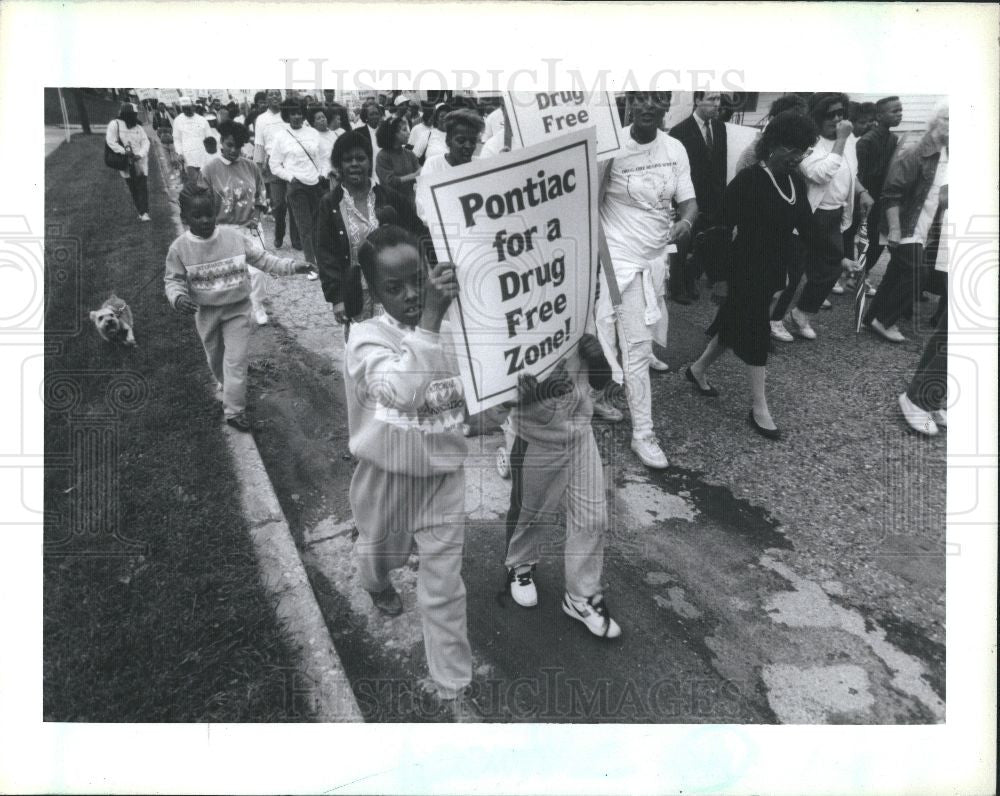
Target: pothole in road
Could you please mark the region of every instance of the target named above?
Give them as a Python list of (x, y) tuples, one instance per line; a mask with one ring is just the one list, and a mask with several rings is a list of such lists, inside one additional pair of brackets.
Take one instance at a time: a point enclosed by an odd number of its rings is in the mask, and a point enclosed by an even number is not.
[[(798, 628), (821, 628), (842, 631), (860, 639), (881, 662), (889, 674), (887, 686), (918, 701), (926, 708), (936, 721), (944, 721), (945, 705), (928, 683), (924, 664), (918, 659), (902, 651), (889, 642), (883, 629), (857, 612), (834, 603), (820, 585), (799, 576), (787, 566), (764, 555), (759, 563), (789, 581), (795, 589), (774, 594), (766, 601), (765, 607), (774, 622)], [(795, 676), (784, 682), (776, 698), (787, 703), (791, 689), (796, 682), (813, 693), (814, 679)], [(778, 708), (772, 701), (772, 706), (781, 718)], [(772, 678), (779, 676), (772, 671)], [(823, 650), (815, 650), (817, 655)]]

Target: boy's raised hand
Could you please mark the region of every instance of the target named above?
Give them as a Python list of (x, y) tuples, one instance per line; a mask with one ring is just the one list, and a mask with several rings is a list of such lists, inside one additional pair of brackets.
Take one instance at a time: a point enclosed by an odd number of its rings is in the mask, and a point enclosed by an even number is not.
[(199, 308), (198, 304), (192, 300), (189, 296), (181, 294), (176, 300), (174, 306), (176, 310), (185, 314), (192, 315), (197, 313)]

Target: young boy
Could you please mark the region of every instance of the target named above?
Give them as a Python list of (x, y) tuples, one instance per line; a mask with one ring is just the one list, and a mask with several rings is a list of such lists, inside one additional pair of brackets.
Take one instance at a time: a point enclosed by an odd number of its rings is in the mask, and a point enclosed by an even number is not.
[(519, 386), (520, 402), (511, 410), (510, 419), (515, 438), (509, 457), (512, 483), (511, 504), (507, 517), (508, 542), (505, 563), (510, 594), (517, 604), (527, 608), (537, 605), (538, 597), (533, 577), (539, 558), (539, 541), (559, 529), (556, 524), (560, 507), (566, 508), (566, 537), (564, 558), (565, 593), (561, 608), (567, 615), (583, 623), (596, 636), (609, 639), (621, 636), (621, 628), (613, 619), (601, 592), (605, 527), (607, 523), (605, 493), (601, 457), (590, 425), (593, 412), (589, 387), (602, 390), (610, 380), (610, 369), (597, 338), (585, 333), (577, 349), (557, 366), (554, 373), (540, 384), (529, 377)]
[(455, 359), (441, 330), (443, 316), (458, 289), (453, 265), (439, 262), (428, 273), (421, 261), (418, 239), (398, 226), (384, 225), (371, 234), (358, 252), (362, 273), (385, 314), (352, 325), (345, 353), (345, 376), (351, 452), (359, 461), (350, 486), (350, 500), (358, 533), (356, 548), (360, 577), (378, 609), (391, 617), (400, 614), (403, 606), (389, 579), (389, 572), (405, 564), (415, 541), (420, 556), (417, 589), (428, 667), (439, 697), (452, 701), (471, 681), (471, 652), (466, 631), (466, 591), (461, 576), (464, 529), (465, 406)]
[(250, 278), (248, 266), (283, 275), (308, 272), (312, 267), (305, 262), (275, 257), (235, 229), (216, 226), (217, 198), (211, 190), (191, 184), (182, 189), (179, 198), (182, 219), (189, 229), (171, 244), (167, 254), (164, 280), (167, 299), (176, 310), (195, 316), (196, 327), (203, 344), (210, 369), (221, 390), (226, 423), (239, 431), (248, 432), (252, 427), (246, 412), (246, 376), (248, 365), (248, 345), (251, 328)]

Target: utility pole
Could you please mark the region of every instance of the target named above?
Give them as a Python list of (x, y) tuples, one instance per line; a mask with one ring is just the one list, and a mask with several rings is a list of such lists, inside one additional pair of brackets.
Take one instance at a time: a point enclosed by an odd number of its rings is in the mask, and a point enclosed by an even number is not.
[(57, 91), (64, 128), (64, 138), (65, 142), (69, 143), (71, 138), (68, 113), (63, 93), (61, 88), (57, 88)]

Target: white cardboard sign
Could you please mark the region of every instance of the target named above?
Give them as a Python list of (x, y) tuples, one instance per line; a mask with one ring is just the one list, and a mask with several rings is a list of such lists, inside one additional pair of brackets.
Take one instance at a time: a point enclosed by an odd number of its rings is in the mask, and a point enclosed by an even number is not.
[(429, 219), (438, 259), (455, 263), (460, 290), (459, 298), (450, 306), (449, 317), (469, 412), (475, 413), (515, 398), (519, 375), (528, 373), (541, 379), (576, 347), (591, 315), (597, 260), (597, 167), (595, 129), (590, 126), (524, 149), (460, 166), (429, 178)]
[(597, 147), (596, 154), (598, 162), (616, 156), (624, 143), (624, 134), (614, 97), (610, 92), (563, 91), (559, 92), (504, 92), (503, 97), (512, 131), (514, 142), (522, 148), (564, 135), (569, 132), (583, 128), (595, 128)]

